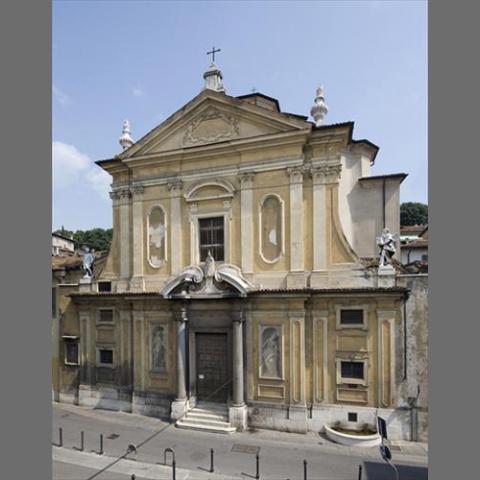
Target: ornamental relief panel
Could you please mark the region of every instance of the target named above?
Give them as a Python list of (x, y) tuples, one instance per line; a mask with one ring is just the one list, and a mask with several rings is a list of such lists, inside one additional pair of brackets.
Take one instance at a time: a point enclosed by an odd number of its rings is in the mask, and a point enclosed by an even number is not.
[(260, 253), (262, 260), (268, 263), (276, 263), (284, 252), (284, 204), (280, 197), (273, 194), (268, 194), (263, 200), (260, 206), (259, 221), (260, 243)]
[(147, 257), (151, 266), (155, 268), (159, 268), (164, 265), (166, 258), (166, 219), (165, 212), (162, 207), (157, 205), (152, 207), (147, 217), (147, 232), (148, 236), (147, 251)]
[(233, 115), (228, 114), (221, 112), (215, 108), (209, 108), (205, 113), (194, 120), (190, 123), (183, 138), (182, 144), (187, 145), (203, 143), (210, 143), (232, 138), (239, 135), (238, 119)]
[(167, 372), (167, 340), (168, 338), (167, 325), (155, 324), (151, 326), (150, 337), (150, 370), (154, 372), (163, 373)]

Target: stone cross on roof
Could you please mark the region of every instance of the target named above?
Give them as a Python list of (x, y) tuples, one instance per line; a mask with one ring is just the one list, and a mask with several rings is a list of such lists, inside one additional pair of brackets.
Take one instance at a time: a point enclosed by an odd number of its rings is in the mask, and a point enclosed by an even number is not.
[(219, 52), (222, 50), (220, 49), (215, 49), (215, 47), (212, 47), (212, 51), (205, 53), (208, 55), (212, 55), (212, 63), (216, 62), (215, 61), (215, 53)]

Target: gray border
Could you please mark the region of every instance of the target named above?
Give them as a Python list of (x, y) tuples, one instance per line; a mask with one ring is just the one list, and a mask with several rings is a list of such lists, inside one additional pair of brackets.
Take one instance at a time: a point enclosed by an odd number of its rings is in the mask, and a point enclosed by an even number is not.
[(2, 369), (0, 402), (2, 441), (0, 478), (9, 479), (46, 479), (51, 478), (51, 278), (51, 74), (51, 4), (47, 1), (5, 2), (2, 6), (0, 18), (1, 76), (0, 100), (2, 125), (1, 138), (2, 145), (0, 203), (3, 208), (0, 241), (2, 256), (0, 362)]
[[(479, 182), (478, 139), (479, 135), (478, 104), (480, 79), (478, 73), (478, 32), (479, 4), (474, 2), (449, 2), (431, 1), (429, 5), (429, 178), (430, 205), (429, 220), (430, 247), (429, 358), (429, 410), (430, 478), (437, 480), (457, 478), (478, 478), (478, 360), (475, 354), (479, 349), (480, 325), (478, 310), (479, 291), (477, 242), (479, 218)], [(473, 239), (473, 247), (469, 246), (467, 239)]]

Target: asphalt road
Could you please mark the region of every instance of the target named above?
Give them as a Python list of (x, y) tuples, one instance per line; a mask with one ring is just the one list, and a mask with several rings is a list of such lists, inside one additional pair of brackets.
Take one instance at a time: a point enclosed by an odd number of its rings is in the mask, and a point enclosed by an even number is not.
[[(363, 473), (362, 480), (395, 480), (394, 471), (383, 462), (376, 447), (372, 449), (344, 447), (332, 443), (318, 434), (303, 435), (262, 430), (225, 435), (178, 429), (161, 420), (119, 412), (88, 409), (54, 403), (52, 443), (58, 443), (58, 428), (63, 427), (63, 449), (78, 449), (80, 445), (80, 432), (84, 431), (84, 450), (94, 456), (99, 447), (99, 434), (104, 433), (104, 454), (114, 458), (121, 457), (129, 444), (137, 445), (136, 462), (164, 464), (163, 452), (166, 447), (175, 450), (177, 467), (191, 472), (188, 478), (194, 480), (198, 476), (205, 478), (205, 472), (209, 467), (211, 447), (215, 452), (215, 474), (249, 480), (256, 476), (255, 453), (244, 453), (237, 450), (252, 451), (258, 449), (260, 457), (260, 474), (262, 480), (303, 480), (303, 460), (307, 460), (307, 480), (358, 480), (358, 465), (362, 465)], [(426, 451), (419, 446), (402, 445), (400, 451), (393, 451), (393, 461), (399, 467), (401, 480), (426, 480), (428, 476)], [(97, 476), (86, 466), (76, 466), (59, 463), (54, 471), (54, 480), (85, 480), (94, 478), (100, 480), (129, 478), (116, 473), (109, 476), (108, 470)]]

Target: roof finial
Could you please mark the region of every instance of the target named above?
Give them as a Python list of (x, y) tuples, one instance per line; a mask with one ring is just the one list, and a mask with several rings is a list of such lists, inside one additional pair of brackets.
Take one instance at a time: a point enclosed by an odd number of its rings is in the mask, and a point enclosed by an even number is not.
[(317, 127), (323, 124), (324, 117), (328, 112), (328, 108), (325, 102), (323, 87), (320, 85), (317, 89), (313, 107), (312, 107), (310, 112), (314, 120)]
[(122, 134), (119, 139), (119, 142), (123, 149), (124, 150), (125, 150), (131, 146), (132, 146), (134, 142), (130, 134), (130, 125), (128, 120), (124, 120), (122, 130)]
[(205, 81), (204, 90), (207, 89), (225, 93), (225, 89), (223, 83), (223, 77), (222, 73), (214, 63), (215, 57), (215, 53), (220, 52), (222, 49), (216, 49), (213, 46), (212, 51), (206, 53), (208, 55), (212, 55), (212, 62), (208, 70), (203, 75)]

